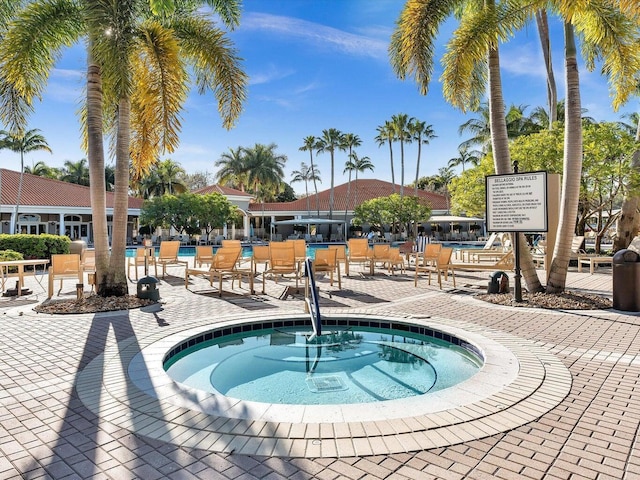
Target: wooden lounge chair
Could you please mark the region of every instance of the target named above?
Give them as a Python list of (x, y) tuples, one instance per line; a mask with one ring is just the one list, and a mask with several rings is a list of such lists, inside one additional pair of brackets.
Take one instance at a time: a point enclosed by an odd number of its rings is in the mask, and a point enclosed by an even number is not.
[(333, 286), (334, 280), (334, 273), (337, 273), (338, 284), (338, 288), (341, 289), (341, 284), (340, 265), (337, 256), (337, 249), (317, 249), (315, 252), (315, 258), (312, 264), (314, 273), (319, 272), (329, 272), (330, 276), (330, 285)]
[(368, 240), (365, 238), (348, 239), (348, 250), (346, 266), (346, 275), (349, 276), (349, 268), (352, 263), (355, 263), (369, 266), (370, 270), (372, 270), (372, 263), (371, 258), (372, 254), (369, 247)]
[(467, 260), (471, 262), (471, 256), (475, 253), (486, 251), (495, 251), (499, 249), (495, 245), (499, 238), (498, 233), (494, 232), (490, 234), (484, 245), (482, 249), (474, 248), (469, 248), (457, 249), (455, 252), (456, 259), (457, 258), (464, 262), (465, 260), (465, 253), (467, 256)]
[(448, 275), (450, 272), (453, 280), (453, 285), (455, 288), (455, 273), (453, 267), (455, 266), (451, 263), (451, 259), (453, 252), (453, 248), (447, 247), (442, 247), (438, 253), (438, 255), (434, 263), (421, 264), (417, 264), (415, 269), (414, 286), (417, 286), (418, 275), (423, 272), (428, 273), (428, 284), (431, 285), (431, 273), (437, 273), (439, 288), (442, 289), (442, 275), (444, 275), (446, 281), (448, 279)]
[[(220, 247), (217, 251), (213, 258), (212, 262), (209, 269), (185, 268), (185, 288), (188, 288), (189, 280), (189, 275), (202, 275), (208, 277), (212, 287), (214, 279), (218, 279), (218, 296), (222, 297), (222, 283), (225, 278), (231, 278), (233, 287), (233, 280), (241, 278), (241, 273), (237, 269), (236, 263), (241, 254), (241, 248), (227, 247)], [(253, 292), (253, 283), (251, 280), (251, 289)]]
[(127, 275), (130, 280), (131, 278), (131, 268), (133, 267), (135, 271), (135, 280), (138, 281), (138, 267), (147, 265), (147, 268), (155, 264), (154, 248), (144, 247), (137, 247), (136, 250), (136, 255), (133, 257), (128, 257), (127, 268)]
[(400, 248), (396, 247), (389, 248), (388, 257), (386, 264), (388, 268), (389, 273), (395, 274), (395, 270), (398, 266), (401, 273), (405, 273), (405, 259), (401, 253)]
[(262, 278), (262, 293), (265, 294), (265, 285), (266, 275), (273, 275), (277, 284), (278, 276), (293, 275), (296, 281), (296, 288), (299, 288), (300, 270), (295, 255), (295, 249), (294, 244), (290, 241), (284, 242), (272, 242), (270, 245), (270, 255), (268, 268), (263, 271)]
[(388, 263), (389, 259), (389, 253), (390, 245), (386, 243), (379, 244), (374, 244), (371, 252), (370, 271), (373, 276), (375, 267), (378, 263), (384, 266)]
[(71, 278), (76, 279), (76, 284), (83, 284), (84, 271), (81, 265), (79, 254), (53, 254), (51, 257), (51, 265), (48, 269), (48, 298), (53, 297), (54, 281), (56, 278), (60, 280), (60, 288), (58, 291), (58, 296), (62, 288), (63, 279)]
[(268, 264), (270, 257), (270, 245), (254, 245), (252, 248), (252, 267), (254, 275), (257, 275), (257, 268), (259, 264), (264, 266), (263, 270), (268, 269)]
[(488, 263), (484, 263), (472, 262), (468, 263), (460, 262), (451, 263), (452, 270), (478, 271), (487, 270), (492, 270), (496, 271), (503, 270), (509, 271), (514, 269), (515, 264), (513, 251), (510, 251), (503, 254), (496, 262)]
[(161, 241), (158, 254), (154, 261), (156, 278), (158, 275), (158, 265), (162, 265), (162, 274), (164, 278), (166, 275), (166, 267), (169, 265), (183, 265), (188, 268), (188, 261), (184, 260), (179, 260), (178, 255), (180, 245), (180, 241)]
[(214, 256), (213, 247), (209, 246), (203, 246), (201, 245), (196, 247), (194, 261), (194, 267), (201, 268), (203, 264), (210, 265), (213, 261)]
[(335, 249), (336, 251), (337, 262), (342, 263), (346, 271), (347, 267), (347, 263), (346, 246), (344, 245), (329, 245), (328, 248), (331, 249)]
[(443, 245), (439, 243), (430, 243), (425, 246), (425, 250), (422, 252), (415, 252), (410, 256), (414, 258), (416, 265), (423, 266), (427, 266), (433, 264), (437, 259), (439, 253)]

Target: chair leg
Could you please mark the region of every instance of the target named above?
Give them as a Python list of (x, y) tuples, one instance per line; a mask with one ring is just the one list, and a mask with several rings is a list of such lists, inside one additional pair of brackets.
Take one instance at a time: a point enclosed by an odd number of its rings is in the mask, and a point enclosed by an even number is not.
[(338, 284), (339, 289), (341, 289), (341, 278), (340, 265), (341, 264), (337, 263), (336, 268), (337, 268), (337, 272)]

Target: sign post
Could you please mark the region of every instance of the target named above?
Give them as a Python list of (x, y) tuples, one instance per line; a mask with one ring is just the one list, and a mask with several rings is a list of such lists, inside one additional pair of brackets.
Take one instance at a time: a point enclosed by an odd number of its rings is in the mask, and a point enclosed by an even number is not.
[(514, 232), (514, 242), (515, 268), (515, 283), (514, 294), (516, 302), (522, 302), (522, 295), (519, 253), (519, 232), (546, 232), (548, 228), (547, 193), (547, 171), (518, 173), (518, 162), (514, 162), (514, 174), (490, 175), (485, 178), (486, 188), (486, 208), (487, 230), (491, 232)]

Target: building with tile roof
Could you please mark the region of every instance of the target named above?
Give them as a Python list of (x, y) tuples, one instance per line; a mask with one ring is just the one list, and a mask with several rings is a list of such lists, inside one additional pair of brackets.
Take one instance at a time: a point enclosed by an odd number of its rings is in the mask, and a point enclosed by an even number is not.
[[(11, 225), (16, 224), (16, 233), (39, 234), (43, 233), (56, 234), (64, 233), (72, 239), (83, 239), (89, 244), (93, 243), (91, 199), (89, 187), (25, 173), (23, 179), (18, 216), (15, 212), (19, 186), (20, 172), (0, 168), (0, 233), (11, 233)], [(131, 239), (137, 227), (143, 200), (130, 196), (128, 203), (127, 237)], [(114, 192), (106, 192), (108, 231), (111, 236), (111, 219), (113, 214)]]

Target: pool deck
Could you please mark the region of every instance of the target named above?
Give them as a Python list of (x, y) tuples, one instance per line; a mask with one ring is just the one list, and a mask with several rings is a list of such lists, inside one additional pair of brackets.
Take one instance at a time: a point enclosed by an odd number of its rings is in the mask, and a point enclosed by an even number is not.
[[(185, 290), (182, 267), (169, 267), (167, 277), (159, 282), (162, 305), (133, 311), (66, 316), (37, 314), (31, 309), (46, 298), (46, 280), (27, 277), (26, 284), (34, 293), (20, 298), (0, 298), (1, 355), (0, 360), (0, 479), (172, 478), (179, 479), (283, 479), (578, 478), (640, 478), (640, 450), (637, 438), (640, 425), (640, 317), (635, 313), (612, 311), (552, 311), (490, 305), (472, 298), (473, 293), (485, 290), (490, 272), (456, 274), (457, 288), (446, 282), (442, 291), (422, 278), (415, 289), (411, 270), (405, 275), (363, 275), (357, 266), (344, 278), (342, 291), (330, 286), (327, 278), (319, 279), (322, 311), (329, 315), (368, 315), (408, 319), (468, 331), (508, 346), (520, 363), (518, 379), (496, 393), (501, 398), (460, 399), (460, 408), (431, 412), (402, 412), (381, 420), (367, 421), (365, 405), (353, 411), (353, 418), (304, 419), (293, 414), (290, 422), (206, 413), (166, 399), (171, 385), (150, 383), (145, 390), (139, 383), (144, 364), (136, 354), (173, 333), (246, 317), (301, 314), (304, 300), (298, 295), (286, 296), (286, 283), (268, 282), (267, 295), (249, 295), (239, 288), (219, 298), (204, 279), (193, 278), (189, 290)], [(604, 266), (591, 274), (571, 268), (567, 280), (568, 288), (612, 297), (611, 268)], [(76, 296), (74, 283), (66, 281), (60, 298)], [(189, 400), (200, 403), (196, 392)]]

